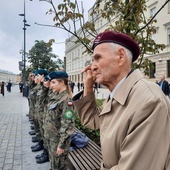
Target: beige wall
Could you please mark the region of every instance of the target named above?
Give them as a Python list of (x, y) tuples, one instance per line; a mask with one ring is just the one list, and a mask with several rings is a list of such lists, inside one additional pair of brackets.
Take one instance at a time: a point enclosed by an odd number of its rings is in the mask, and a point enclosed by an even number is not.
[[(156, 18), (157, 19), (157, 23), (155, 25), (157, 29), (157, 33), (154, 36), (155, 42), (161, 44), (165, 44), (166, 48), (158, 54), (157, 55), (149, 56), (146, 55), (145, 57), (150, 59), (151, 60), (156, 63), (156, 71), (155, 73), (156, 77), (149, 80), (154, 82), (159, 79), (159, 74), (164, 74), (167, 80), (170, 82), (170, 77), (167, 77), (167, 60), (170, 60), (170, 44), (168, 44), (168, 38), (167, 29), (170, 28), (170, 13), (168, 13), (168, 5), (166, 5)], [(76, 44), (74, 43), (75, 37), (74, 38), (73, 36), (66, 40), (65, 49), (67, 50), (65, 51), (66, 57), (66, 71), (68, 72), (70, 80), (74, 81), (78, 81), (77, 80), (81, 71), (84, 67), (86, 61), (91, 59), (91, 56), (86, 54), (82, 54), (84, 50), (83, 46), (80, 44)], [(157, 10), (161, 7), (164, 2), (156, 0), (149, 0), (147, 3), (148, 11), (145, 13), (149, 19), (150, 16), (150, 10), (155, 7), (157, 12)], [(107, 25), (106, 20), (100, 18), (100, 16), (96, 16), (95, 21), (96, 27), (98, 31), (99, 32), (103, 31), (106, 27)], [(90, 15), (89, 16), (89, 21), (92, 19)], [(116, 18), (117, 17), (113, 18), (113, 23)], [(89, 8), (89, 12), (90, 14), (90, 10)]]
[[(162, 9), (162, 10), (156, 17), (157, 23), (153, 24), (155, 25), (157, 29), (157, 33), (154, 35), (154, 39), (156, 43), (161, 44), (165, 44), (166, 46), (166, 48), (162, 51), (158, 52), (160, 53), (152, 56), (144, 56), (154, 62), (155, 62), (156, 66), (155, 78), (149, 80), (154, 81), (159, 80), (159, 76), (162, 74), (164, 74), (167, 80), (170, 82), (170, 76), (169, 78), (167, 74), (168, 70), (167, 65), (167, 60), (170, 60), (170, 45), (168, 42), (168, 34), (167, 29), (170, 28), (170, 13), (167, 12), (169, 12), (168, 9), (170, 6), (170, 5), (167, 5)], [(155, 11), (159, 10), (162, 6), (162, 5), (165, 1), (164, 2), (156, 0), (149, 0), (147, 3), (148, 8), (147, 13), (146, 13), (149, 18), (151, 9), (155, 8), (156, 9)], [(170, 2), (168, 3), (170, 4)]]
[(0, 82), (4, 81), (5, 82), (9, 82), (9, 80), (13, 83), (18, 83), (20, 80), (20, 76), (7, 72), (0, 71)]

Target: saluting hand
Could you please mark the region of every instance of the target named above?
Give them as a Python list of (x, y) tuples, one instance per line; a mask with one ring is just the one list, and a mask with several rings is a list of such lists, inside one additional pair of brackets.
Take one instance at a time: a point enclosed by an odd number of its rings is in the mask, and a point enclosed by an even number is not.
[(93, 92), (93, 85), (95, 81), (95, 78), (92, 73), (91, 66), (92, 65), (89, 65), (87, 66), (80, 72), (84, 74), (85, 73), (86, 74), (84, 80), (84, 92), (83, 96), (85, 96), (90, 93)]

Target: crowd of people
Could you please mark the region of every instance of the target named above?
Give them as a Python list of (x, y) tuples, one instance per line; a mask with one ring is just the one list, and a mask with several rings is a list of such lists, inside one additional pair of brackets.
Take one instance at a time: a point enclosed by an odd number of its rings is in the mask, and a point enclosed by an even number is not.
[(5, 82), (3, 80), (0, 84), (0, 87), (2, 96), (5, 96), (5, 85), (8, 92), (12, 92), (11, 91), (12, 84), (10, 80), (9, 81), (9, 82), (5, 84)]
[[(32, 141), (37, 143), (30, 148), (34, 152), (43, 150), (42, 154), (35, 157), (37, 163), (44, 163), (50, 160), (51, 170), (68, 170), (67, 160), (69, 151), (71, 135), (73, 134), (75, 125), (74, 123), (75, 111), (78, 115), (82, 124), (88, 128), (96, 130), (100, 129), (100, 138), (102, 157), (101, 170), (155, 170), (170, 170), (170, 104), (166, 96), (169, 92), (165, 86), (166, 82), (163, 75), (158, 85), (145, 79), (139, 69), (132, 69), (131, 66), (134, 61), (136, 61), (140, 54), (140, 49), (138, 43), (129, 36), (125, 34), (112, 31), (104, 31), (96, 36), (92, 48), (93, 52), (92, 59), (92, 64), (87, 66), (82, 70), (82, 74), (86, 74), (83, 83), (83, 89), (74, 96), (72, 96), (75, 84), (68, 81), (68, 74), (64, 71), (58, 71), (49, 73), (44, 69), (39, 69), (29, 74), (29, 93), (28, 97), (29, 105), (29, 120), (31, 124), (31, 128), (30, 135), (36, 135), (32, 137)], [(102, 107), (97, 106), (95, 95), (95, 91), (98, 87), (97, 84), (103, 85), (110, 90), (110, 95), (105, 100)], [(78, 86), (80, 88), (80, 82)]]
[(67, 169), (67, 159), (69, 151), (70, 145), (70, 138), (74, 131), (74, 116), (75, 116), (73, 108), (72, 100), (72, 92), (69, 84), (68, 83), (68, 75), (65, 71), (60, 71), (48, 73), (45, 69), (39, 69), (29, 75), (30, 80), (29, 81), (29, 94), (28, 98), (29, 102), (29, 119), (32, 124), (31, 128), (35, 131), (30, 131), (30, 135), (36, 135), (32, 137), (32, 142), (37, 142), (35, 145), (31, 146), (32, 151), (34, 152), (38, 151), (43, 150), (42, 154), (36, 156), (35, 158), (37, 163), (42, 163), (50, 161), (51, 167), (52, 170), (63, 170)]

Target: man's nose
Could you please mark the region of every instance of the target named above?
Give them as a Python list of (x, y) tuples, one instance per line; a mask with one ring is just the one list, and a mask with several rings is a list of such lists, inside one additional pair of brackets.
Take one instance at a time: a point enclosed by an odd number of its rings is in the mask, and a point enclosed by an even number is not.
[(93, 63), (92, 61), (91, 70), (94, 71), (97, 69), (97, 66), (94, 61)]

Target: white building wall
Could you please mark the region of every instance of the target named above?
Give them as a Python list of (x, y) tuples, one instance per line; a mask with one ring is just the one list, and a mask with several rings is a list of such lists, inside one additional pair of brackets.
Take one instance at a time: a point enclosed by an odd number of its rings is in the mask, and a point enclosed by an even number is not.
[[(151, 78), (152, 81), (159, 80), (160, 74), (164, 74), (167, 80), (170, 82), (170, 77), (168, 74), (168, 69), (170, 69), (167, 65), (167, 61), (170, 60), (170, 43), (168, 40), (168, 27), (170, 30), (170, 1), (159, 13), (156, 17), (157, 23), (153, 24), (155, 25), (157, 29), (157, 33), (154, 35), (154, 39), (156, 43), (161, 44), (165, 44), (166, 46), (166, 48), (162, 51), (160, 50), (159, 54), (148, 56), (146, 57), (148, 58), (154, 62), (156, 66), (155, 74), (155, 78)], [(151, 11), (154, 7), (156, 13), (162, 6), (165, 2), (165, 0), (149, 0), (147, 3), (147, 5), (148, 9), (146, 13), (148, 17), (151, 15)]]
[(8, 72), (2, 71), (0, 71), (0, 82), (3, 82), (1, 81), (6, 82), (12, 81), (10, 82), (15, 83), (19, 82), (17, 81), (18, 79), (17, 80), (18, 76), (16, 75)]
[[(155, 25), (157, 29), (157, 32), (153, 37), (156, 42), (157, 43), (166, 45), (166, 48), (158, 54), (157, 55), (149, 56), (145, 56), (148, 58), (154, 62), (155, 62), (156, 70), (155, 75), (156, 77), (149, 80), (154, 81), (159, 78), (160, 74), (164, 74), (165, 75), (167, 80), (170, 82), (170, 76), (168, 77), (167, 59), (168, 60), (170, 60), (170, 43), (168, 40), (168, 35), (167, 31), (169, 27), (170, 30), (170, 5), (166, 5), (162, 10), (157, 16), (156, 19), (157, 19), (157, 23)], [(73, 36), (66, 40), (65, 49), (67, 50), (65, 51), (66, 57), (66, 71), (68, 72), (70, 80), (74, 81), (75, 82), (80, 81), (80, 83), (83, 79), (83, 75), (81, 75), (81, 71), (84, 67), (86, 62), (87, 61), (91, 59), (91, 55), (86, 54), (82, 54), (84, 50), (84, 49), (83, 45), (79, 44), (75, 44), (74, 41), (77, 40)], [(165, 1), (166, 0), (151, 0), (147, 1), (147, 12), (145, 13), (149, 19), (151, 13), (151, 9), (155, 8), (155, 12), (157, 12), (161, 7)], [(95, 22), (96, 29), (98, 32), (102, 32), (107, 26), (107, 21), (103, 19), (96, 15)], [(89, 15), (89, 21), (93, 18)], [(117, 19), (115, 18), (114, 17), (113, 22)], [(90, 14), (90, 8), (89, 10), (89, 14)]]

